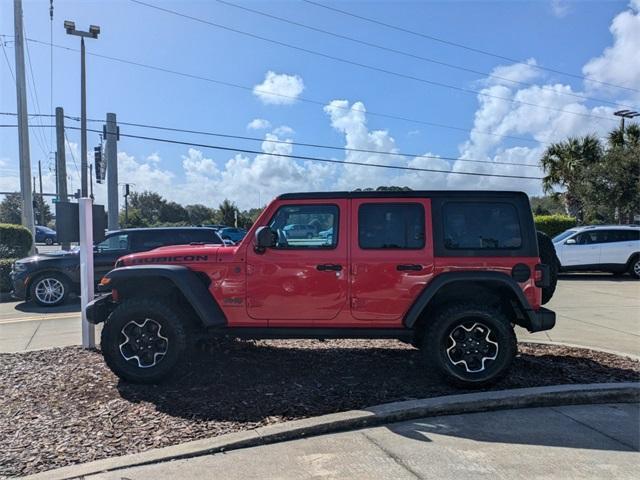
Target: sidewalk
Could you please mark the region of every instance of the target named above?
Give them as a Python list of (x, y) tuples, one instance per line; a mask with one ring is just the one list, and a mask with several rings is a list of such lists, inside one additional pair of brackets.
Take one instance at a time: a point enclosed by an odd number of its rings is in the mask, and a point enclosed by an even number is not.
[(372, 479), (405, 479), (436, 478), (440, 479), (479, 478), (529, 479), (534, 478), (606, 478), (627, 479), (636, 478), (640, 457), (639, 404), (608, 404), (511, 410), (427, 418), (413, 421), (238, 450), (188, 459), (126, 469), (84, 477), (88, 480), (157, 480), (181, 478), (198, 479), (223, 478), (227, 480), (259, 478), (295, 479), (328, 478)]

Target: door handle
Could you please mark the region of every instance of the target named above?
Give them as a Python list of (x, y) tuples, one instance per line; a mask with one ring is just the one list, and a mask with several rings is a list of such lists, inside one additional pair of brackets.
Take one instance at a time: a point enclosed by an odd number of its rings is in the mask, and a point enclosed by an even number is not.
[(342, 269), (342, 265), (336, 264), (321, 264), (316, 266), (317, 270), (322, 271), (341, 271)]
[(400, 264), (395, 267), (399, 271), (420, 271), (423, 269), (422, 265), (418, 264)]

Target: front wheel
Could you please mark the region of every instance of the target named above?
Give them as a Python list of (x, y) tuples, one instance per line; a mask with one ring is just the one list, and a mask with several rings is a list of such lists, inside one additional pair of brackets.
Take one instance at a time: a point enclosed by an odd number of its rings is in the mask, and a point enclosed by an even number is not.
[(629, 273), (636, 279), (640, 279), (640, 256), (638, 256), (630, 263)]
[(30, 285), (30, 297), (37, 305), (45, 307), (53, 307), (65, 303), (69, 293), (70, 287), (67, 278), (61, 274), (55, 273), (48, 273), (37, 277)]
[(447, 381), (463, 387), (481, 387), (495, 382), (506, 374), (517, 352), (517, 345), (514, 331), (507, 318), (498, 310), (485, 306), (473, 304), (458, 304), (441, 309), (426, 327), (422, 350), (428, 362)]
[(181, 314), (170, 305), (157, 298), (133, 298), (123, 302), (109, 316), (103, 328), (101, 338), (101, 348), (106, 363), (117, 376), (124, 380), (135, 383), (156, 383), (168, 376), (183, 357), (186, 347), (186, 331)]

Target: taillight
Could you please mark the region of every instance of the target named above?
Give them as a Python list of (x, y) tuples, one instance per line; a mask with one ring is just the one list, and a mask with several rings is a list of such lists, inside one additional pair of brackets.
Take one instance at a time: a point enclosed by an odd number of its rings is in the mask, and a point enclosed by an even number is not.
[(537, 264), (534, 270), (534, 277), (535, 285), (542, 288), (550, 286), (551, 276), (550, 266), (545, 264)]

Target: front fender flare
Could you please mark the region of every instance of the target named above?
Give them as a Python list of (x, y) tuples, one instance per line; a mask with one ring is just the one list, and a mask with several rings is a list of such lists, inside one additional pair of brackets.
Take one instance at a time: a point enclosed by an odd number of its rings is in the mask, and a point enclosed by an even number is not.
[(129, 281), (144, 282), (145, 279), (162, 278), (171, 282), (182, 294), (193, 309), (204, 327), (217, 327), (226, 326), (227, 322), (225, 315), (201, 278), (193, 271), (186, 267), (177, 265), (147, 265), (145, 266), (132, 266), (116, 268), (106, 274), (108, 288), (115, 289)]

